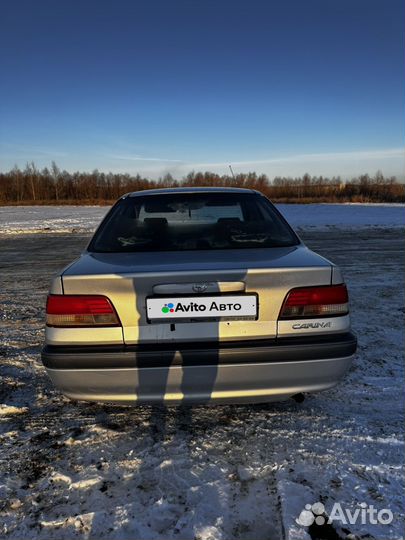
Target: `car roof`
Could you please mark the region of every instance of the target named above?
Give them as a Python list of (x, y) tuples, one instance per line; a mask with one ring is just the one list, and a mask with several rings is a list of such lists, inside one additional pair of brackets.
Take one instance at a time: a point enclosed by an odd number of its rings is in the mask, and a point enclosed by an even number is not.
[(259, 193), (254, 190), (244, 188), (222, 187), (201, 187), (186, 187), (168, 188), (150, 189), (144, 190), (128, 193), (122, 197), (132, 197), (148, 195), (173, 194), (174, 193), (207, 193), (211, 192), (236, 193)]

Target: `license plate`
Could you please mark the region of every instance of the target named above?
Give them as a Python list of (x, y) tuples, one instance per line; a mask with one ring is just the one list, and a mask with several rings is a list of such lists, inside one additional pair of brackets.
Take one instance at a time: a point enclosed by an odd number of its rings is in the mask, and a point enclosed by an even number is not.
[(180, 297), (152, 298), (146, 298), (147, 315), (149, 320), (165, 320), (169, 321), (179, 319), (186, 319), (211, 318), (215, 319), (222, 318), (257, 318), (257, 294), (245, 294), (241, 295)]

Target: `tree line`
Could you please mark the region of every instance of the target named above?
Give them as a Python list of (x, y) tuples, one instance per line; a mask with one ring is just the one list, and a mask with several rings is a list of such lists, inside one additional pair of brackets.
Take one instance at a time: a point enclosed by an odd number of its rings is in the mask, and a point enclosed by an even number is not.
[(16, 166), (11, 170), (0, 174), (0, 204), (109, 204), (127, 192), (156, 188), (194, 186), (218, 186), (241, 187), (258, 190), (276, 202), (405, 202), (405, 185), (399, 182), (395, 176), (386, 177), (379, 171), (373, 176), (365, 174), (349, 179), (343, 179), (339, 176), (333, 177), (304, 175), (300, 177), (275, 177), (271, 182), (266, 175), (258, 175), (253, 172), (245, 174), (229, 175), (220, 175), (210, 172), (191, 172), (181, 179), (175, 179), (169, 173), (155, 181), (142, 176), (116, 173), (106, 173), (95, 170), (91, 173), (83, 172), (71, 173), (61, 169), (53, 162), (49, 168), (38, 169), (34, 163), (30, 163), (22, 170)]

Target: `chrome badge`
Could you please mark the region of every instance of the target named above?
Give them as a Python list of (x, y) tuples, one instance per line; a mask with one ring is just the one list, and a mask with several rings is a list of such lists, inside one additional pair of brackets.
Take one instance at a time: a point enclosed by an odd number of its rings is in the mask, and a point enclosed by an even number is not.
[(194, 292), (198, 293), (202, 293), (206, 291), (208, 287), (208, 284), (204, 283), (195, 283), (197, 284), (193, 284), (192, 288)]

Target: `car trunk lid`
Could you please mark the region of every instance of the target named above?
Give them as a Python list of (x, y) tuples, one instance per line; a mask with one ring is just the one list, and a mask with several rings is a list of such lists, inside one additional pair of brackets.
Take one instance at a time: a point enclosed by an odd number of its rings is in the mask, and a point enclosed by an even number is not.
[[(283, 300), (290, 289), (298, 286), (327, 285), (331, 283), (331, 265), (327, 260), (312, 252), (303, 245), (282, 248), (197, 251), (147, 253), (86, 253), (65, 270), (62, 277), (64, 294), (102, 294), (107, 296), (115, 306), (123, 327), (123, 340), (126, 344), (203, 341), (237, 341), (251, 339), (263, 339), (275, 337), (277, 333), (277, 320)], [(257, 317), (240, 318), (198, 319), (192, 317), (182, 320), (152, 321), (148, 319), (147, 298), (160, 298), (163, 306), (174, 296), (192, 298), (215, 296), (226, 297), (230, 295), (257, 295), (258, 303)]]

